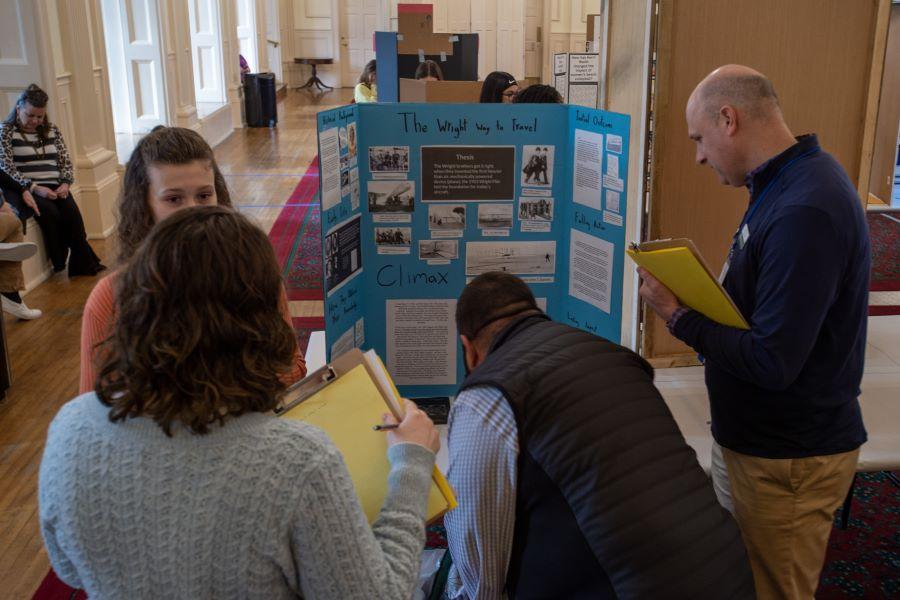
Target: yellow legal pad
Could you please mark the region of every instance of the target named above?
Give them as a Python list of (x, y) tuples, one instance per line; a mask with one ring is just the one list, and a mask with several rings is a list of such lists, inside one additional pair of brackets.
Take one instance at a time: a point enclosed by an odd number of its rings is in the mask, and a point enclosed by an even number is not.
[[(395, 412), (400, 409), (399, 398), (392, 406), (380, 390), (376, 378), (380, 377), (393, 385), (386, 373), (370, 375), (370, 369), (384, 368), (377, 355), (364, 356), (356, 349), (352, 358), (345, 355), (335, 360), (329, 368), (333, 368), (334, 379), (292, 408), (285, 411), (281, 417), (305, 421), (325, 431), (342, 454), (352, 479), (363, 510), (370, 523), (376, 519), (387, 494), (387, 482), (390, 465), (387, 458), (386, 432), (373, 431), (372, 426), (382, 422), (382, 414), (388, 411)], [(431, 521), (457, 505), (451, 488), (441, 472), (435, 467), (427, 508), (427, 519)], [(317, 372), (306, 379), (314, 379), (319, 376)]]
[(639, 245), (633, 244), (626, 252), (638, 265), (647, 269), (651, 274), (672, 291), (682, 304), (698, 311), (714, 321), (724, 325), (742, 329), (749, 329), (749, 325), (726, 291), (711, 272), (702, 256), (691, 241), (687, 239), (671, 239), (644, 243)]

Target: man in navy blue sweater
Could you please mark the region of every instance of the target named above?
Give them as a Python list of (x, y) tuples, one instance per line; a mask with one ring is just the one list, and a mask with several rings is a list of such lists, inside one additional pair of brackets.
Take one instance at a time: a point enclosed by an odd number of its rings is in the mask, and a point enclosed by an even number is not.
[(723, 274), (724, 286), (750, 324), (749, 331), (721, 325), (680, 304), (672, 293), (643, 269), (640, 295), (667, 324), (671, 332), (705, 357), (706, 380), (711, 405), (712, 433), (724, 456), (728, 481), (714, 468), (717, 486), (730, 487), (736, 517), (748, 548), (759, 598), (813, 598), (818, 582), (834, 513), (850, 488), (861, 444), (867, 441), (858, 400), (864, 363), (870, 264), (870, 250), (865, 216), (853, 184), (836, 160), (820, 148), (815, 134), (795, 138), (785, 124), (771, 81), (748, 67), (729, 65), (715, 70), (696, 87), (685, 109), (689, 135), (696, 144), (696, 162), (712, 167), (724, 185), (747, 186), (751, 201), (736, 234)]

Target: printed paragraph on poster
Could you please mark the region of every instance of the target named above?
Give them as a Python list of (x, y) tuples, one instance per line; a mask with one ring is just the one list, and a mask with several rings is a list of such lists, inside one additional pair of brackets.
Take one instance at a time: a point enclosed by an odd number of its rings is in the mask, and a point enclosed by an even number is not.
[(405, 300), (396, 299), (386, 301), (386, 330), (388, 369), (397, 385), (432, 385), (455, 384), (457, 375), (457, 340), (454, 314), (456, 300), (431, 299)]

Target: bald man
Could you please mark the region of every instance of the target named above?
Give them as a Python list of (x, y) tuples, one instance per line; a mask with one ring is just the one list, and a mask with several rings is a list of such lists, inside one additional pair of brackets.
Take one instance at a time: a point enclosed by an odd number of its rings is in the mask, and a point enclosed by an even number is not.
[(820, 148), (815, 134), (795, 138), (785, 122), (770, 80), (745, 66), (731, 65), (716, 69), (697, 86), (686, 105), (688, 133), (696, 145), (696, 163), (711, 167), (723, 185), (749, 188), (749, 206), (737, 230), (722, 276), (723, 284), (752, 327), (747, 331), (721, 325), (681, 304), (671, 292), (642, 269), (640, 295), (667, 324), (671, 332), (705, 357), (706, 380), (711, 406), (713, 434), (728, 470), (712, 469), (718, 488), (732, 491), (735, 515), (748, 548), (759, 598), (813, 598), (817, 586), (834, 513), (846, 495), (854, 475), (860, 446), (866, 439), (858, 398), (863, 370), (867, 320), (870, 250), (864, 212), (852, 182), (835, 159)]

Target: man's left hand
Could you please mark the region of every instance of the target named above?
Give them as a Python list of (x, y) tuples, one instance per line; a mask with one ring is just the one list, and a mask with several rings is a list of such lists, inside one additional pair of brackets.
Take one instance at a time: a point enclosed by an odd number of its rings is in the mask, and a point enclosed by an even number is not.
[(652, 310), (666, 322), (670, 320), (673, 314), (680, 306), (678, 299), (669, 289), (642, 267), (638, 267), (637, 271), (642, 280), (639, 290), (639, 294)]

